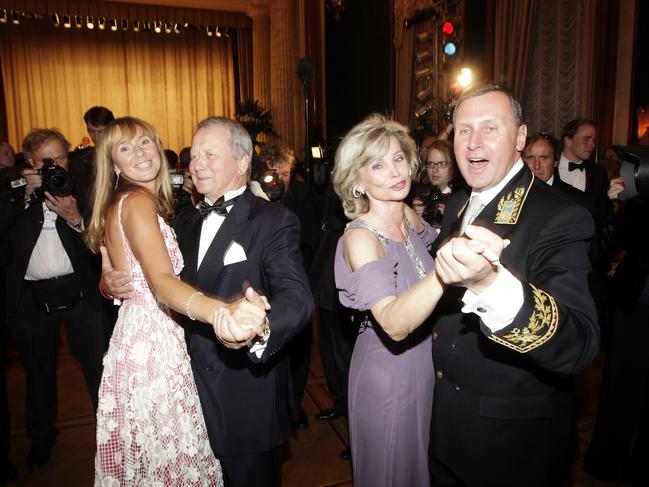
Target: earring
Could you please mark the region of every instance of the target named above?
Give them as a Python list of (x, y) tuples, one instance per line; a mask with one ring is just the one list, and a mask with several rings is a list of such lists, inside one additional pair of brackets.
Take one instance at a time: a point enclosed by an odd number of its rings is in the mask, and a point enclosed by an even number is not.
[(364, 192), (358, 187), (360, 186), (354, 186), (352, 190), (352, 194), (355, 198), (359, 198), (364, 195)]
[(119, 183), (120, 176), (121, 172), (119, 171), (115, 171), (116, 177), (114, 189), (116, 189)]
[(409, 169), (409, 177), (412, 177), (412, 169)]

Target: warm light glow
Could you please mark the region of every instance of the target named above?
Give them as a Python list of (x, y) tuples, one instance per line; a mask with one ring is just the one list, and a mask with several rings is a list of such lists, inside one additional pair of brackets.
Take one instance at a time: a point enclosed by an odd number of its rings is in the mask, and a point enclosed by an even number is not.
[(263, 182), (267, 184), (273, 181), (273, 176), (272, 174), (268, 174), (264, 176), (263, 181)]
[(472, 72), (470, 68), (465, 68), (460, 69), (460, 73), (458, 76), (457, 81), (459, 85), (462, 89), (464, 89), (471, 85), (472, 81)]
[(94, 22), (92, 17), (88, 16), (86, 22), (86, 26), (89, 30), (93, 30), (94, 28)]
[(642, 139), (645, 132), (649, 130), (649, 107), (637, 107), (638, 129), (638, 139)]
[(322, 147), (318, 146), (312, 146), (311, 149), (312, 157), (315, 159), (322, 159), (324, 155)]

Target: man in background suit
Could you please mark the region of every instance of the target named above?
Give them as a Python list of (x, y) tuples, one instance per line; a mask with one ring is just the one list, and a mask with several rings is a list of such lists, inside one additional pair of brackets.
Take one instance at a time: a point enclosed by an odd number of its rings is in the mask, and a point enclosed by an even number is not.
[(537, 178), (549, 185), (565, 193), (579, 203), (587, 206), (586, 199), (582, 192), (561, 180), (556, 171), (559, 162), (560, 154), (556, 141), (550, 134), (541, 133), (528, 139), (522, 155), (522, 159)]
[[(587, 291), (588, 258), (586, 245), (593, 232), (592, 219), (586, 211), (533, 177), (518, 155), (525, 143), (526, 132), (519, 103), (506, 91), (492, 84), (471, 89), (461, 95), (454, 112), (454, 148), (458, 165), (471, 190), (471, 202), (466, 192), (456, 193), (447, 203), (440, 239), (450, 238), (437, 252), (436, 270), (449, 286), (433, 314), (434, 325), (433, 348), (437, 376), (431, 428), (430, 464), (432, 486), (539, 486), (561, 485), (578, 453), (572, 376), (591, 362), (599, 347), (594, 302)], [(472, 222), (510, 241), (498, 261), (485, 259), (459, 229)]]
[[(45, 160), (50, 159), (56, 167), (68, 170), (69, 143), (61, 133), (52, 129), (35, 129), (26, 136), (22, 144), (22, 150), (29, 167), (21, 172), (27, 181), (25, 200), (7, 204), (4, 211), (11, 213), (12, 222), (5, 226), (4, 237), (8, 254), (5, 275), (7, 314), (7, 326), (15, 341), (17, 349), (26, 370), (27, 380), (26, 415), (27, 433), (33, 444), (26, 459), (30, 470), (48, 462), (50, 449), (56, 442), (57, 394), (56, 373), (61, 320), (64, 322), (70, 350), (79, 361), (95, 408), (102, 369), (102, 358), (107, 346), (105, 331), (107, 320), (97, 286), (99, 278), (99, 265), (82, 241), (83, 221), (75, 198), (72, 194), (56, 196), (42, 190), (44, 177), (41, 173)], [(40, 192), (41, 197), (33, 198)]]
[[(250, 286), (266, 297), (272, 307), (268, 313), (269, 334), (252, 342), (250, 348), (244, 343), (227, 343), (215, 336), (211, 328), (184, 320), (188, 349), (212, 449), (221, 462), (227, 487), (273, 487), (281, 484), (281, 466), (277, 447), (287, 439), (289, 432), (289, 371), (285, 353), (282, 349), (311, 319), (313, 300), (299, 250), (300, 225), (297, 216), (283, 207), (254, 196), (247, 187), (253, 147), (249, 135), (238, 122), (214, 116), (199, 123), (192, 141), (190, 170), (195, 189), (206, 198), (198, 207), (185, 206), (176, 217), (175, 229), (185, 265), (180, 278), (202, 291), (223, 300), (241, 298), (243, 288)], [(108, 290), (117, 297), (128, 297), (126, 289), (117, 285), (121, 273), (109, 272), (110, 266), (105, 261), (104, 280)]]
[(83, 118), (86, 125), (87, 132), (93, 142), (93, 146), (85, 147), (74, 151), (71, 156), (70, 171), (75, 180), (77, 188), (78, 205), (85, 220), (87, 220), (92, 210), (91, 206), (92, 190), (95, 174), (95, 148), (107, 125), (114, 120), (114, 115), (108, 108), (101, 106), (94, 106), (86, 111)]
[[(557, 170), (560, 179), (583, 193), (588, 207), (595, 221), (595, 233), (589, 252), (593, 269), (589, 277), (589, 285), (598, 309), (598, 318), (602, 335), (603, 346), (606, 345), (609, 332), (608, 318), (605, 305), (606, 300), (605, 279), (611, 263), (610, 257), (606, 250), (609, 245), (606, 238), (606, 228), (613, 206), (609, 198), (609, 187), (611, 187), (606, 169), (590, 161), (596, 146), (597, 136), (597, 130), (594, 122), (587, 119), (578, 118), (570, 121), (563, 128), (561, 136), (562, 146), (562, 151)], [(618, 191), (610, 195), (611, 200), (617, 196)]]

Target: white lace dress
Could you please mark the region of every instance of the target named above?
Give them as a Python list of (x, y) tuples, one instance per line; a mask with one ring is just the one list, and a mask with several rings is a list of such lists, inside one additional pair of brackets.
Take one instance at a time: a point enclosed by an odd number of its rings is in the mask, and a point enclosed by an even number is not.
[[(211, 450), (182, 329), (171, 317), (167, 309), (158, 304), (151, 292), (141, 268), (134, 256), (125, 237), (121, 221), (123, 197), (119, 204), (120, 225), (134, 287), (133, 298), (123, 301), (104, 363), (97, 415), (97, 452), (95, 460), (95, 486), (223, 486), (221, 466)], [(173, 230), (158, 216), (159, 223), (175, 273), (179, 274), (184, 264)]]

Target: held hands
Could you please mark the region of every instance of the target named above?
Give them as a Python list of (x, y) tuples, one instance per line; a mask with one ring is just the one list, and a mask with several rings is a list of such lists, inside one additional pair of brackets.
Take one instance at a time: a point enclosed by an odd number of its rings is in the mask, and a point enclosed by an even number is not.
[(471, 225), (467, 225), (464, 236), (451, 239), (438, 250), (435, 269), (441, 280), (448, 285), (462, 286), (477, 294), (481, 293), (495, 280), (498, 274), (500, 254), (509, 244), (509, 240), (504, 240), (492, 232), (484, 228)]
[(252, 340), (258, 336), (263, 336), (267, 331), (266, 311), (271, 309), (266, 296), (260, 296), (252, 287), (248, 287), (245, 292), (245, 297), (219, 308), (215, 311), (212, 324), (216, 336), (227, 348), (238, 349), (244, 346), (250, 346)]
[(112, 265), (105, 246), (101, 246), (100, 250), (102, 262), (101, 288), (104, 289), (107, 294), (119, 299), (128, 299), (132, 297), (133, 288), (131, 282), (131, 278), (129, 273), (125, 271), (120, 271), (113, 269)]

